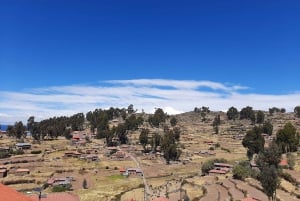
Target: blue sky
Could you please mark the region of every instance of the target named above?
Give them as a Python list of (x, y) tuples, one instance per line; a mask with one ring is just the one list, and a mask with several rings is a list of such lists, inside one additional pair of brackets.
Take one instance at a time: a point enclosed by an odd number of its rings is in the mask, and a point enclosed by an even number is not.
[[(45, 0), (27, 1), (1, 0), (0, 5), (0, 71), (1, 75), (0, 94), (0, 123), (9, 123), (19, 120), (23, 120), (33, 114), (39, 119), (55, 115), (67, 115), (77, 112), (86, 112), (91, 109), (112, 106), (125, 107), (131, 103), (148, 111), (160, 106), (173, 113), (192, 110), (196, 106), (208, 105), (215, 110), (226, 110), (230, 104), (240, 108), (251, 104), (256, 109), (267, 109), (272, 106), (284, 107), (290, 110), (299, 103), (300, 86), (299, 82), (300, 68), (300, 1), (242, 1), (238, 0), (210, 1), (78, 1), (61, 1)], [(112, 90), (114, 94), (106, 95)]]

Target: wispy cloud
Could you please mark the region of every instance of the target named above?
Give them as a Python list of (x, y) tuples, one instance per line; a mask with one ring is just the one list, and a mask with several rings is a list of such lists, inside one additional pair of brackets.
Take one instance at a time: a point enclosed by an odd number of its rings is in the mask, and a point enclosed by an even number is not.
[(153, 112), (155, 107), (160, 107), (170, 114), (178, 113), (192, 110), (197, 106), (208, 106), (213, 110), (219, 110), (226, 111), (229, 107), (234, 106), (240, 109), (248, 105), (252, 106), (255, 109), (260, 109), (267, 110), (270, 106), (283, 107), (290, 111), (297, 105), (300, 98), (300, 93), (280, 95), (247, 93), (248, 87), (244, 86), (208, 81), (186, 80), (151, 79), (135, 79), (131, 80), (113, 80), (103, 81), (96, 85), (51, 86), (46, 88), (37, 88), (19, 92), (13, 91), (0, 91), (0, 123), (12, 123), (19, 120), (26, 122), (29, 116), (33, 115), (38, 120), (54, 116), (68, 116), (80, 112), (86, 112), (98, 108), (119, 107), (126, 107), (131, 104), (140, 111)]

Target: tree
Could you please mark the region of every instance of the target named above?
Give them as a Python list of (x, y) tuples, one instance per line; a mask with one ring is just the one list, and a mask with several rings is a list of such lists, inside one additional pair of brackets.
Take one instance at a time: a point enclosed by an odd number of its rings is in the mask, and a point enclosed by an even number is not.
[(260, 175), (259, 180), (262, 186), (264, 191), (269, 198), (270, 199), (273, 201), (277, 200), (276, 199), (276, 190), (279, 185), (278, 170), (273, 166), (266, 166), (261, 168), (261, 172)]
[(257, 157), (256, 163), (259, 167), (270, 166), (272, 165), (273, 166), (276, 168), (278, 168), (281, 160), (281, 153), (280, 149), (276, 143), (274, 142), (272, 142), (269, 146), (258, 154), (258, 159)]
[(128, 114), (131, 114), (135, 112), (134, 109), (133, 104), (130, 104), (127, 109)]
[(229, 108), (227, 112), (227, 116), (229, 120), (236, 120), (237, 119), (239, 114), (237, 109), (236, 108), (232, 106), (232, 107)]
[(252, 123), (255, 123), (255, 113), (252, 108), (253, 107), (248, 106), (244, 108), (242, 108), (242, 110), (240, 112), (240, 119), (246, 119), (251, 120)]
[(15, 133), (14, 126), (10, 125), (9, 124), (6, 130), (6, 131), (9, 137), (10, 136), (15, 136)]
[(19, 139), (23, 136), (24, 136), (25, 128), (25, 127), (22, 122), (23, 121), (18, 121), (20, 122), (16, 122), (14, 126), (15, 137)]
[(294, 167), (296, 163), (296, 157), (290, 153), (288, 153), (287, 156), (287, 160), (289, 168), (290, 169), (294, 169)]
[(82, 185), (83, 189), (87, 189), (88, 188), (87, 184), (87, 180), (84, 178)]
[(152, 147), (152, 152), (155, 153), (158, 145), (159, 146), (161, 145), (162, 137), (157, 133), (155, 133), (152, 137), (150, 143)]
[(264, 122), (265, 115), (263, 111), (259, 110), (257, 113), (256, 118), (256, 123), (261, 124)]
[(292, 152), (296, 151), (299, 144), (299, 133), (296, 133), (296, 129), (290, 122), (286, 124), (285, 124), (284, 128), (279, 130), (277, 133), (276, 142), (279, 146), (283, 152)]
[(165, 134), (164, 135), (162, 139), (161, 146), (161, 150), (162, 150), (164, 154), (164, 158), (166, 159), (167, 164), (169, 164), (170, 160), (178, 160), (181, 154), (181, 151), (177, 143), (177, 141), (174, 134), (174, 131), (172, 130), (167, 129)]
[(79, 113), (72, 115), (69, 119), (69, 121), (71, 125), (72, 130), (75, 131), (79, 130), (79, 131), (83, 130), (83, 126), (85, 118), (83, 113)]
[(247, 148), (247, 155), (249, 158), (250, 160), (253, 156), (253, 154), (258, 153), (264, 150), (264, 146), (265, 142), (264, 137), (260, 134), (262, 133), (262, 129), (260, 127), (256, 127), (256, 125), (252, 130), (248, 131), (242, 142), (243, 146)]
[(295, 112), (297, 117), (300, 118), (300, 106), (296, 106), (294, 109), (294, 113)]
[(145, 152), (146, 150), (146, 146), (148, 143), (148, 138), (149, 130), (147, 129), (142, 129), (141, 134), (140, 132), (139, 140), (142, 145), (144, 149)]
[(238, 164), (233, 167), (233, 177), (234, 179), (243, 180), (243, 181), (248, 177), (251, 175), (251, 171), (249, 162), (247, 161), (243, 162), (242, 162)]
[(273, 131), (273, 126), (270, 121), (266, 121), (263, 125), (263, 133), (265, 133), (269, 135), (270, 137), (272, 135)]
[(30, 116), (27, 121), (27, 128), (29, 132), (30, 132), (32, 136), (35, 140), (39, 140), (40, 139), (40, 135), (38, 127), (38, 123), (36, 121), (35, 123), (34, 116)]
[(259, 180), (262, 186), (264, 191), (271, 200), (276, 200), (276, 189), (279, 185), (278, 171), (279, 165), (278, 165), (281, 159), (281, 153), (279, 148), (275, 142), (274, 141), (271, 145), (259, 154), (256, 162), (260, 170)]
[(173, 127), (173, 131), (172, 129), (174, 137), (176, 141), (179, 141), (180, 137), (181, 131), (179, 127), (175, 127), (174, 129)]
[(157, 108), (154, 114), (154, 115), (149, 116), (148, 122), (154, 127), (159, 127), (160, 124), (165, 122), (166, 118), (166, 116), (164, 112), (161, 108)]
[(220, 133), (219, 132), (219, 125), (221, 124), (220, 115), (218, 114), (219, 115), (215, 116), (213, 123), (214, 124), (212, 124), (216, 134)]
[(276, 107), (271, 107), (273, 108), (269, 108), (269, 111), (270, 115), (273, 115), (273, 113), (277, 113), (280, 112), (280, 109)]
[(176, 126), (177, 122), (177, 120), (174, 116), (170, 119), (170, 123), (172, 127)]

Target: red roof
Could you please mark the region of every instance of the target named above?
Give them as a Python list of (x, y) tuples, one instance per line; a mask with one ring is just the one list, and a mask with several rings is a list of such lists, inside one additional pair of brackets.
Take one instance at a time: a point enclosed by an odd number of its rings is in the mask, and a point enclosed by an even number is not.
[(79, 134), (73, 134), (72, 139), (74, 139), (78, 140), (82, 138), (83, 137)]
[(287, 159), (281, 159), (280, 164), (279, 162), (279, 166), (288, 166), (288, 164)]
[(208, 172), (210, 173), (222, 174), (226, 174), (227, 172), (223, 170), (222, 170), (213, 169)]
[[(80, 201), (78, 196), (71, 193), (65, 192), (61, 192), (63, 193), (52, 193), (45, 195), (47, 196), (42, 196), (42, 197), (41, 201)], [(38, 195), (33, 195), (31, 196), (30, 196), (32, 200), (29, 201), (39, 201)]]
[(20, 168), (15, 171), (17, 172), (30, 172), (30, 170), (28, 169), (24, 169)]
[(1, 200), (6, 201), (33, 201), (32, 199), (19, 192), (14, 189), (4, 185), (0, 183), (0, 190)]
[(126, 172), (125, 168), (123, 166), (121, 169), (120, 167), (120, 172)]

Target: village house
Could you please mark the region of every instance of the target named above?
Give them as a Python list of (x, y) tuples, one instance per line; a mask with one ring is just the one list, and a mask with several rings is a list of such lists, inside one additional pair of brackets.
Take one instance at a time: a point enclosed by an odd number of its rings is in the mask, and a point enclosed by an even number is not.
[(0, 147), (0, 152), (4, 153), (2, 152), (6, 153), (9, 153), (10, 149), (9, 147)]
[(31, 149), (31, 144), (29, 143), (16, 143), (15, 148), (16, 146), (16, 149), (24, 150), (25, 149)]
[(0, 166), (0, 178), (3, 178), (7, 176), (7, 171), (8, 173), (7, 167), (4, 166)]
[(111, 156), (111, 157), (117, 159), (122, 159), (126, 158), (127, 155), (126, 154), (124, 151), (118, 151)]
[(72, 137), (71, 141), (72, 145), (83, 146), (85, 146), (87, 141), (86, 140), (87, 135), (86, 134), (85, 132), (78, 131), (74, 131), (72, 135)]
[(224, 163), (214, 163), (214, 167), (213, 169), (209, 171), (209, 175), (223, 175), (228, 173), (233, 167), (232, 165)]
[(99, 161), (99, 157), (97, 155), (91, 154), (86, 156), (85, 155), (85, 159), (88, 161)]
[(213, 156), (217, 154), (213, 151), (211, 150), (202, 150), (199, 152), (195, 152), (198, 154), (202, 156)]
[(82, 154), (76, 151), (69, 151), (71, 152), (66, 152), (64, 153), (64, 157), (70, 157), (79, 158), (81, 155)]
[(50, 186), (66, 186), (71, 185), (71, 181), (74, 179), (71, 177), (63, 177), (59, 178), (51, 178), (47, 180), (47, 184)]
[(29, 169), (19, 168), (20, 169), (16, 169), (14, 173), (14, 174), (18, 176), (22, 176), (30, 174), (30, 170)]
[(124, 169), (126, 168), (120, 168), (120, 170), (119, 170), (121, 175), (127, 176), (132, 175), (143, 176), (143, 173), (141, 169), (139, 168), (130, 168)]

